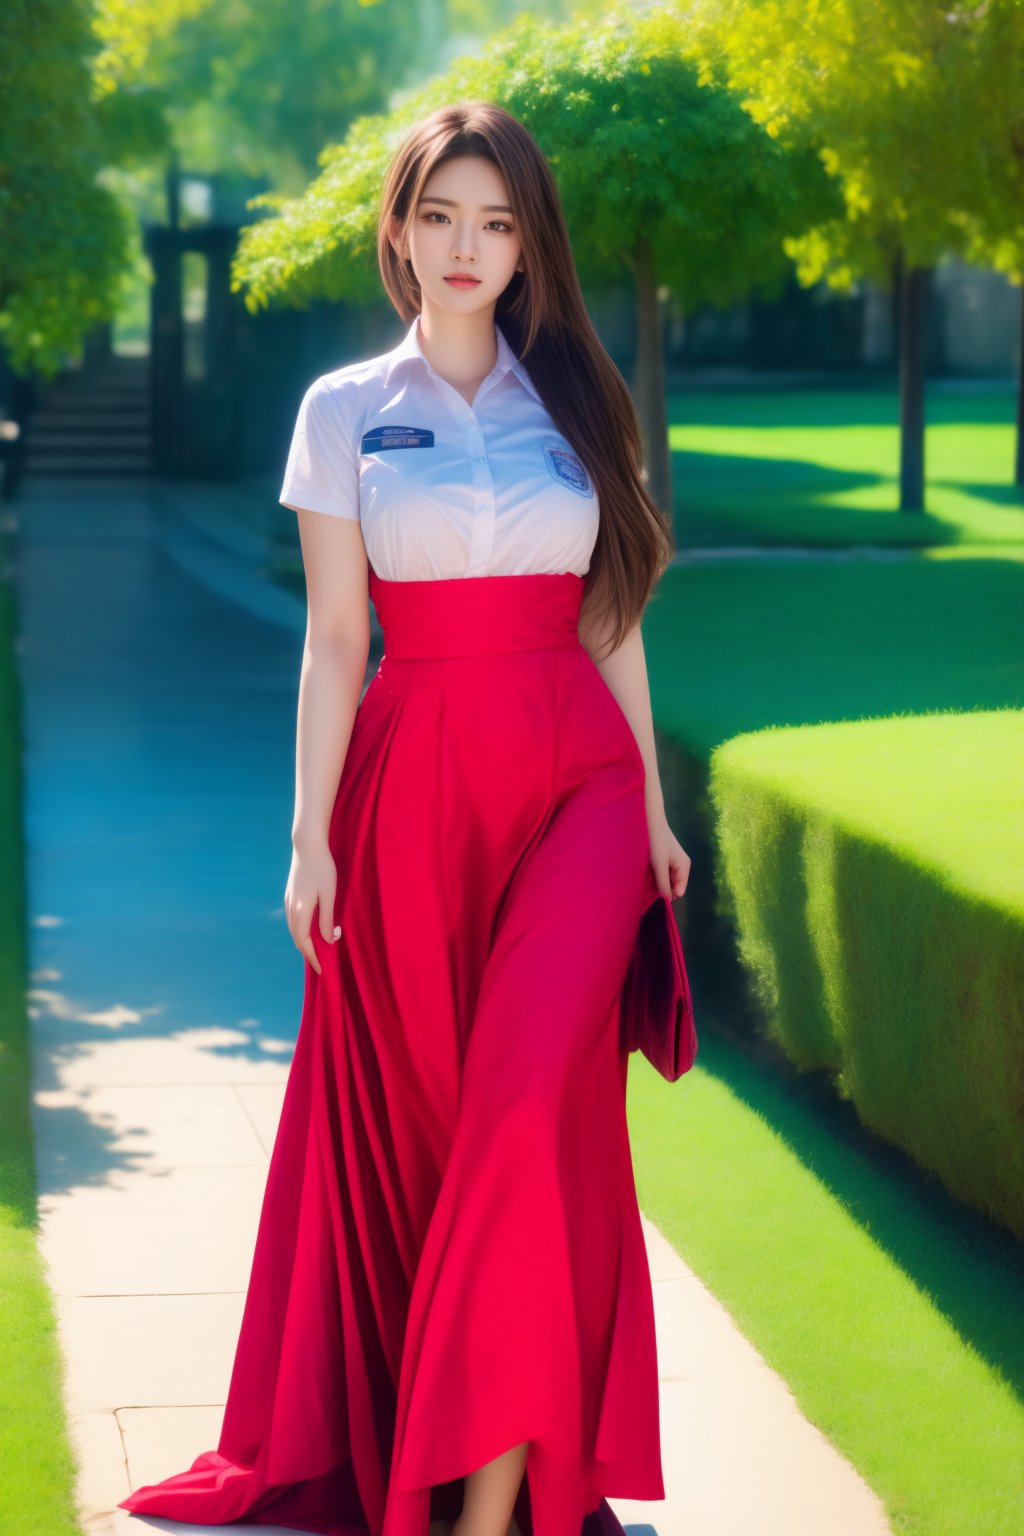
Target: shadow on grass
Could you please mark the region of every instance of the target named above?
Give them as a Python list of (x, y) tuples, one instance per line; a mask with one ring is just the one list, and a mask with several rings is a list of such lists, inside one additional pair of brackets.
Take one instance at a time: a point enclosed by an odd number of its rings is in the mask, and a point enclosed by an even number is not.
[[(866, 380), (860, 388), (847, 378), (839, 386), (824, 379), (820, 388), (805, 387), (746, 390), (741, 387), (720, 391), (678, 389), (670, 392), (668, 402), (670, 422), (681, 426), (736, 427), (814, 431), (824, 429), (899, 428), (899, 392), (895, 380)], [(1015, 389), (957, 389), (954, 385), (941, 391), (926, 388), (926, 426), (1013, 427), (1016, 411)]]
[(1024, 486), (999, 482), (988, 482), (968, 481), (956, 485), (957, 489), (983, 500), (995, 502), (1012, 511), (1021, 513), (1020, 535), (1024, 538)]
[[(1013, 396), (1008, 394), (944, 395), (929, 399), (925, 448), (925, 509), (902, 511), (899, 505), (900, 439), (895, 391), (825, 390), (820, 393), (786, 391), (674, 397), (671, 407), (676, 525), (682, 546), (733, 542), (806, 543), (823, 546), (873, 542), (910, 547), (974, 541), (1011, 542), (1024, 536), (1024, 525), (1011, 515), (1024, 507), (1024, 488), (1013, 484)], [(1005, 478), (991, 479), (997, 452), (1005, 466)]]
[(1024, 1329), (1020, 1301), (1024, 1272), (1024, 1249), (1010, 1233), (954, 1200), (937, 1178), (918, 1166), (908, 1155), (863, 1127), (852, 1104), (837, 1097), (828, 1071), (798, 1072), (779, 1049), (763, 1036), (740, 1038), (737, 1030), (724, 1022), (712, 989), (701, 985), (699, 969), (694, 993), (701, 1023), (700, 1066), (727, 1086), (733, 1096), (762, 1117), (823, 1186), (934, 1303), (958, 1334), (1003, 1375), (1019, 1399), (1024, 1400)]

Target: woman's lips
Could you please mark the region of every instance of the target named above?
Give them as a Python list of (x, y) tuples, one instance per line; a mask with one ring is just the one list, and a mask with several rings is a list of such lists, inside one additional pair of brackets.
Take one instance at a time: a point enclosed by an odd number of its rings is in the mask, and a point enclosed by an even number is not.
[(480, 280), (473, 278), (461, 276), (446, 276), (445, 281), (453, 286), (466, 288), (478, 286)]

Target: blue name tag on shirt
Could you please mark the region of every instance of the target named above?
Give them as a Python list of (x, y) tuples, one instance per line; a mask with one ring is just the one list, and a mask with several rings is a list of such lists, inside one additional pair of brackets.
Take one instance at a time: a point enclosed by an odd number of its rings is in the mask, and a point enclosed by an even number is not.
[(568, 486), (580, 495), (591, 498), (594, 493), (586, 470), (582, 462), (574, 452), (557, 445), (544, 445), (545, 459), (550, 473), (554, 479)]
[(370, 430), (361, 439), (361, 451), (365, 453), (375, 453), (400, 449), (434, 447), (434, 430), (397, 425), (383, 425)]

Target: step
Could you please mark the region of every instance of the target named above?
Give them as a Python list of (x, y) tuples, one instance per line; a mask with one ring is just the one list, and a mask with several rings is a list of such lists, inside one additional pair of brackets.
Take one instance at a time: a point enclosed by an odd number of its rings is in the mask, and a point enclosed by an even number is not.
[(141, 451), (149, 446), (150, 436), (149, 431), (121, 432), (110, 430), (101, 434), (89, 429), (78, 431), (53, 431), (34, 427), (26, 439), (29, 451), (38, 454), (49, 453), (56, 450), (75, 449), (87, 451), (94, 447), (113, 452), (120, 450)]
[(120, 392), (93, 390), (84, 390), (77, 395), (66, 392), (54, 393), (41, 402), (36, 414), (104, 410), (117, 411), (126, 408), (145, 408), (148, 404), (149, 396), (147, 387), (136, 390)]
[(115, 475), (123, 472), (146, 473), (152, 468), (151, 454), (131, 454), (110, 458), (100, 454), (90, 455), (56, 454), (39, 457), (28, 454), (24, 466), (24, 474), (53, 475)]

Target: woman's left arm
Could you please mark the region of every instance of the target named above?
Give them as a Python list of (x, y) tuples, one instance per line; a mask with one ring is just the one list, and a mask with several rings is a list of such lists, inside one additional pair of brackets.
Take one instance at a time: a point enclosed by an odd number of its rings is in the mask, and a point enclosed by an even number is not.
[(645, 797), (650, 838), (652, 870), (660, 893), (672, 899), (680, 898), (686, 889), (691, 861), (668, 825), (656, 754), (652, 710), (644, 646), (640, 626), (637, 622), (617, 649), (600, 659), (598, 654), (606, 648), (595, 640), (594, 632), (580, 628), (580, 637), (631, 726), (645, 764)]

